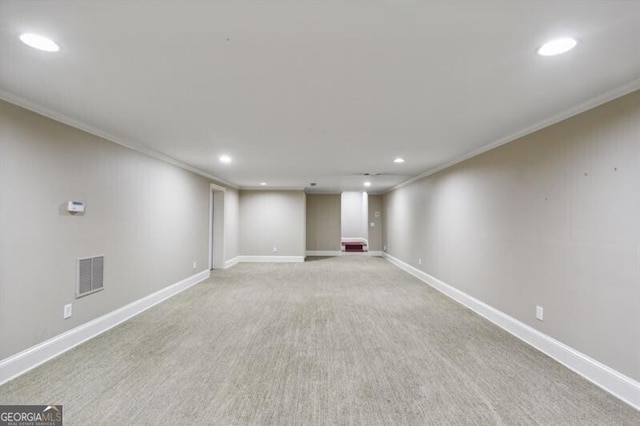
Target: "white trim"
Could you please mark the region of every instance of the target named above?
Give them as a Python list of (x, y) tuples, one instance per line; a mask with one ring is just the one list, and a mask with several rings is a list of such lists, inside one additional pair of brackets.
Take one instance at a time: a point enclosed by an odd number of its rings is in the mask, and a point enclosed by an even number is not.
[(240, 262), (253, 262), (251, 263), (260, 262), (290, 262), (295, 263), (300, 262), (304, 262), (304, 256), (238, 256)]
[[(375, 194), (384, 194), (405, 186), (459, 163), (544, 128), (601, 105), (605, 103), (640, 89), (640, 77), (614, 89), (594, 97), (574, 107), (512, 134), (494, 141), (444, 164), (428, 170), (420, 175), (411, 178), (391, 188)], [(166, 155), (155, 151), (137, 142), (120, 138), (45, 107), (28, 100), (4, 89), (0, 89), (0, 99), (54, 120), (155, 158), (202, 176), (216, 181), (231, 188), (239, 190), (254, 190), (249, 187), (240, 187)], [(309, 188), (299, 188), (283, 187), (283, 190), (301, 190), (305, 191)], [(320, 194), (332, 194), (337, 192), (326, 190), (329, 192), (316, 192)], [(265, 190), (267, 188), (260, 187), (254, 189)], [(268, 188), (272, 191), (277, 188)]]
[(240, 186), (236, 189), (246, 191), (266, 191), (264, 192), (271, 191), (300, 191), (304, 192), (305, 187), (303, 186), (257, 186), (259, 187), (253, 186)]
[(354, 252), (333, 251), (313, 250), (308, 250), (305, 252), (305, 256), (365, 256), (383, 256), (383, 252), (381, 251)]
[(210, 190), (213, 191), (220, 191), (224, 192), (228, 189), (224, 187), (216, 184), (214, 183), (210, 183)]
[(0, 361), (0, 385), (21, 375), (84, 342), (89, 340), (161, 302), (209, 278), (210, 270), (205, 270), (122, 307), (36, 345)]
[(224, 265), (224, 269), (227, 269), (232, 267), (238, 263), (240, 262), (240, 256), (237, 256), (233, 258), (225, 261)]
[(467, 294), (408, 264), (386, 253), (382, 256), (393, 264), (414, 276), (447, 296), (472, 310), (565, 366), (640, 411), (640, 383), (570, 347)]
[(411, 178), (385, 191), (387, 193), (415, 182), (427, 177), (461, 162), (486, 152), (540, 130), (606, 103), (640, 89), (640, 77), (614, 89), (596, 96), (578, 105), (507, 136), (494, 141), (444, 164), (435, 167), (417, 176)]
[(343, 252), (339, 251), (321, 250), (308, 250), (305, 252), (305, 256), (341, 256)]
[(343, 191), (342, 190), (334, 189), (321, 189), (317, 190), (313, 189), (310, 187), (305, 187), (304, 190), (305, 194), (310, 195), (341, 195)]
[(235, 189), (239, 189), (237, 186), (176, 159), (153, 150), (137, 142), (112, 135), (95, 127), (83, 123), (64, 114), (52, 110), (6, 90), (0, 88), (0, 99), (43, 116), (75, 128), (109, 141), (178, 167), (194, 173)]
[(382, 256), (382, 252), (380, 251), (376, 251), (356, 252), (345, 252), (347, 251), (343, 252), (342, 253), (343, 256)]

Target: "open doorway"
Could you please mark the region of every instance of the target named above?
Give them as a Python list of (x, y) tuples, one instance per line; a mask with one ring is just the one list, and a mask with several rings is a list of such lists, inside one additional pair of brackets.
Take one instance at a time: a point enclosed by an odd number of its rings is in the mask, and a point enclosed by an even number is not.
[(212, 183), (210, 186), (210, 206), (209, 241), (209, 269), (224, 269), (224, 199), (225, 189)]
[(354, 253), (358, 253), (367, 252), (369, 247), (368, 236), (368, 192), (343, 192), (341, 196), (341, 244), (343, 252)]

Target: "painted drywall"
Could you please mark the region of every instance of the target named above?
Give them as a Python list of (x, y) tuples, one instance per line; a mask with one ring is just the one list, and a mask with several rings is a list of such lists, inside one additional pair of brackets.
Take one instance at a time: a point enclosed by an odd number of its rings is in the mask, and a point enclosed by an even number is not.
[[(195, 274), (208, 268), (209, 236), (209, 180), (190, 172), (4, 102), (0, 101), (0, 360)], [(104, 290), (79, 299), (75, 298), (77, 258), (95, 255), (105, 255)], [(81, 200), (87, 205), (85, 215), (71, 215), (65, 210), (68, 200)], [(63, 305), (73, 303), (73, 317), (63, 321)]]
[[(384, 241), (390, 254), (415, 267), (566, 344), (635, 380), (640, 380), (640, 271), (638, 267), (640, 239), (640, 92), (635, 92), (388, 193), (384, 195), (383, 226)], [(544, 307), (544, 321), (535, 320), (536, 304)]]
[(310, 251), (341, 251), (341, 194), (307, 194), (306, 199), (306, 249)]
[[(306, 200), (304, 191), (268, 191), (240, 190), (239, 195), (239, 250), (241, 256), (304, 256), (305, 252), (306, 228)], [(277, 247), (277, 253), (272, 249)]]
[[(383, 202), (382, 195), (378, 194), (368, 194), (368, 227), (369, 225), (368, 233), (369, 251), (382, 251), (383, 247), (382, 233), (383, 223), (382, 218)], [(378, 215), (376, 218), (376, 211)]]
[(361, 238), (368, 239), (368, 227), (367, 223), (368, 215), (368, 194), (365, 192), (343, 192), (341, 196), (341, 236), (344, 238)]

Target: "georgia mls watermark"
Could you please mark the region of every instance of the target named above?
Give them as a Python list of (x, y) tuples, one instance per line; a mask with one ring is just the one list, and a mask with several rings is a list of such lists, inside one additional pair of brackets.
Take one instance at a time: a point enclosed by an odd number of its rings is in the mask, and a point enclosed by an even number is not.
[(0, 405), (0, 426), (62, 426), (62, 405)]

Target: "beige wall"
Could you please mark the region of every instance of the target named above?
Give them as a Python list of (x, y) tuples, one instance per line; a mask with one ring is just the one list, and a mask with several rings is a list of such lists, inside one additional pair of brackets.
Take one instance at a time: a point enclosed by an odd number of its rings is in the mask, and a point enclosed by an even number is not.
[[(382, 239), (382, 227), (383, 229), (382, 214), (383, 207), (382, 200), (382, 195), (370, 194), (368, 196), (368, 233), (369, 251), (382, 251), (383, 246)], [(379, 212), (379, 217), (375, 217), (375, 212)], [(373, 222), (374, 226), (370, 227)]]
[[(301, 191), (266, 191), (242, 190), (239, 194), (239, 250), (241, 256), (304, 256), (305, 252), (306, 226), (306, 206), (305, 193)], [(277, 247), (278, 251), (274, 254), (273, 247)]]
[[(466, 161), (385, 195), (383, 216), (385, 240), (390, 254), (418, 268), (636, 380), (640, 380), (640, 275), (638, 255), (640, 244), (640, 91), (624, 97)], [(544, 323), (535, 319), (535, 305), (544, 307)]]
[(307, 204), (306, 209), (306, 249), (312, 251), (341, 251), (341, 194), (307, 194), (306, 199)]
[[(0, 359), (11, 355), (206, 269), (209, 261), (209, 181), (192, 173), (46, 118), (0, 101)], [(105, 291), (75, 300), (76, 258), (94, 255), (105, 255)], [(68, 200), (80, 200), (86, 203), (86, 214), (73, 216), (65, 211)], [(73, 317), (63, 321), (63, 305), (73, 303)], [(233, 241), (229, 238), (229, 250), (233, 252)]]

